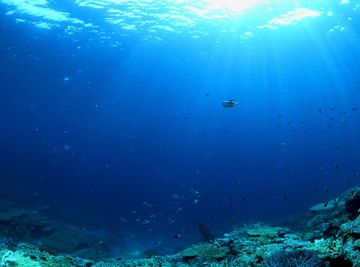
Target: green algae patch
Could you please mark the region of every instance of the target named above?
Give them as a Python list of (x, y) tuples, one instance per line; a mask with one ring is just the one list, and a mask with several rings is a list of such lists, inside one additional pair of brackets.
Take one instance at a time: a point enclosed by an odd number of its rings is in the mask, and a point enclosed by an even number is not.
[(264, 225), (259, 226), (254, 228), (248, 229), (246, 233), (249, 240), (259, 242), (263, 244), (267, 244), (276, 241), (276, 239), (282, 238), (288, 231), (286, 229), (278, 227), (272, 227)]
[(0, 267), (85, 267), (92, 266), (93, 262), (90, 260), (82, 259), (77, 257), (65, 256), (59, 256), (51, 255), (45, 251), (40, 250), (35, 246), (24, 243), (19, 243), (15, 250), (9, 249), (3, 246), (0, 252)]
[(11, 251), (9, 250), (2, 253), (1, 258), (0, 266), (4, 266), (23, 267), (41, 267), (42, 265), (37, 261), (25, 256), (21, 251)]
[(184, 261), (188, 261), (192, 259), (198, 258), (210, 260), (220, 260), (226, 256), (229, 252), (229, 248), (227, 247), (218, 247), (215, 245), (208, 243), (202, 243), (204, 244), (200, 244), (194, 245), (184, 250), (181, 254)]

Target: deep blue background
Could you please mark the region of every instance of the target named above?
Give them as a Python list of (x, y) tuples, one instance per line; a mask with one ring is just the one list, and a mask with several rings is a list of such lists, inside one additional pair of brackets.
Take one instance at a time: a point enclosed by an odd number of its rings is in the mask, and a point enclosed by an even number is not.
[[(358, 13), (353, 12), (351, 21), (332, 17), (274, 31), (261, 30), (245, 44), (239, 43), (236, 34), (228, 34), (227, 41), (216, 43), (212, 35), (195, 40), (185, 34), (167, 34), (161, 42), (149, 42), (136, 35), (122, 39), (123, 47), (113, 47), (90, 39), (90, 33), (66, 38), (54, 31), (45, 31), (14, 23), (10, 17), (1, 17), (0, 68), (0, 196), (34, 208), (49, 207), (52, 216), (75, 223), (122, 232), (125, 239), (133, 233), (140, 239), (183, 242), (172, 238), (176, 233), (183, 233), (183, 240), (194, 242), (201, 240), (193, 222), (203, 222), (213, 233), (220, 234), (249, 221), (272, 222), (307, 211), (310, 206), (330, 199), (359, 183), (360, 159), (360, 65)], [(327, 34), (329, 21), (338, 19), (347, 23), (347, 31)], [(222, 109), (221, 101), (234, 98), (240, 103), (233, 109)], [(156, 222), (148, 224), (141, 223), (151, 215), (156, 214)], [(144, 206), (143, 201), (150, 203), (152, 207)]]

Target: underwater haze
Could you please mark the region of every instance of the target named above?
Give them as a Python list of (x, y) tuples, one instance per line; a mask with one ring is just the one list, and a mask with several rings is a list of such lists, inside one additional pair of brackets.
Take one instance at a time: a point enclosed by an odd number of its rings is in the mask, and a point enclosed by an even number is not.
[[(81, 225), (99, 234), (116, 236), (120, 248), (138, 249), (153, 244), (163, 253), (170, 253), (183, 246), (202, 241), (197, 225), (203, 225), (216, 236), (249, 222), (278, 222), (308, 211), (309, 206), (332, 199), (360, 182), (360, 1), (350, 0), (289, 1), (143, 0), (0, 0), (0, 197), (47, 213), (61, 221)], [(233, 99), (234, 106), (227, 107), (221, 103)]]

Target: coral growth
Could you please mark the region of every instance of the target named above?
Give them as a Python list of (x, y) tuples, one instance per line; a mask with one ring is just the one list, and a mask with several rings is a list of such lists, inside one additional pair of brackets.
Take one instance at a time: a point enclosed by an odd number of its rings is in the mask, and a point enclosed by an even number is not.
[[(207, 242), (191, 246), (176, 254), (165, 256), (155, 256), (156, 250), (152, 249), (144, 250), (142, 254), (149, 258), (128, 260), (117, 257), (107, 259), (96, 250), (103, 245), (101, 241), (94, 246), (94, 242), (85, 232), (73, 227), (62, 226), (36, 213), (16, 207), (5, 202), (0, 203), (0, 266), (53, 267), (91, 267), (147, 267), (174, 266), (178, 267), (193, 266), (207, 266), (220, 267), (224, 266), (263, 267), (302, 267), (339, 266), (343, 267), (360, 266), (360, 218), (359, 214), (360, 186), (350, 190), (341, 196), (331, 201), (331, 209), (326, 203), (314, 206), (308, 215), (298, 218), (286, 227), (274, 227), (260, 223), (244, 226), (213, 240), (211, 233), (201, 226), (201, 230), (206, 237)], [(14, 242), (21, 232), (28, 238), (33, 237), (42, 241), (36, 246), (31, 246), (24, 243)]]
[(321, 266), (321, 261), (316, 252), (310, 250), (297, 249), (293, 250), (280, 250), (273, 253), (264, 260), (265, 267), (316, 267)]

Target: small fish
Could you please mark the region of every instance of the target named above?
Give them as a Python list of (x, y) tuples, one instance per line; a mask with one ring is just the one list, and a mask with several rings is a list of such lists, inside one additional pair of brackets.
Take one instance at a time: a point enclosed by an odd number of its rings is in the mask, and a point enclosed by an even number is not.
[(182, 233), (178, 233), (180, 234), (176, 234), (173, 236), (176, 240), (177, 239), (182, 237)]
[(176, 199), (180, 199), (180, 198), (177, 194), (173, 194), (171, 197), (176, 200)]
[(235, 107), (238, 103), (237, 101), (233, 99), (228, 99), (230, 100), (226, 100), (222, 102), (222, 107), (225, 108), (231, 108)]
[(150, 208), (152, 207), (152, 205), (146, 201), (143, 201), (142, 204), (147, 207)]

